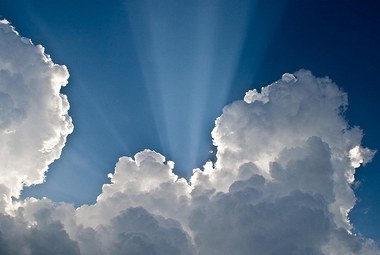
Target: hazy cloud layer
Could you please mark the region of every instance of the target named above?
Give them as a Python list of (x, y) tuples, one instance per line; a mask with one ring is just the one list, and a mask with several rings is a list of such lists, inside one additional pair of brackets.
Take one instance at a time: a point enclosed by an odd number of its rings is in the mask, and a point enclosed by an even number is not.
[(372, 240), (350, 234), (352, 227), (346, 216), (355, 203), (355, 197), (350, 185), (354, 180), (355, 169), (372, 159), (374, 152), (361, 146), (362, 132), (359, 128), (351, 128), (342, 115), (347, 106), (347, 95), (328, 78), (316, 78), (309, 71), (301, 70), (293, 74), (284, 74), (281, 79), (259, 91), (248, 91), (243, 101), (237, 101), (225, 107), (222, 114), (216, 121), (212, 135), (217, 151), (216, 163), (207, 162), (203, 168), (195, 170), (189, 182), (173, 174), (174, 163), (154, 151), (146, 150), (138, 153), (133, 157), (122, 157), (116, 165), (114, 173), (110, 174), (111, 184), (105, 184), (95, 204), (76, 208), (68, 204), (30, 198), (17, 203), (9, 201), (10, 195), (17, 196), (23, 184), (39, 183), (49, 163), (58, 158), (67, 136), (72, 130), (67, 99), (58, 92), (61, 86), (66, 84), (68, 76), (66, 67), (54, 65), (41, 46), (34, 46), (29, 40), (21, 38), (7, 22), (3, 21), (0, 27), (0, 64), (0, 133), (2, 174), (0, 191), (6, 198), (1, 205), (0, 226), (0, 254), (80, 254), (84, 255), (105, 254), (198, 254), (202, 255), (223, 254), (380, 254), (376, 244)]

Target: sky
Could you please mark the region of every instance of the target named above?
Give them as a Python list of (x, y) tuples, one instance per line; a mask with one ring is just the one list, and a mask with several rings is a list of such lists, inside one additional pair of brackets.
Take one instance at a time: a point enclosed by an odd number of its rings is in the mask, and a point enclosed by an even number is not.
[[(56, 244), (63, 254), (120, 254), (219, 254), (218, 249), (234, 254), (247, 254), (252, 250), (267, 254), (380, 254), (375, 242), (380, 242), (379, 161), (375, 151), (380, 149), (377, 92), (377, 71), (380, 67), (380, 6), (374, 1), (253, 1), (51, 1), (1, 0), (0, 18), (4, 19), (0, 36), (0, 101), (2, 162), (0, 190), (4, 195), (0, 203), (1, 211), (0, 230), (9, 224), (15, 236), (21, 235), (21, 246), (35, 254), (50, 254), (44, 239), (53, 235), (63, 241)], [(4, 234), (0, 241), (8, 244), (1, 254), (29, 254), (14, 248), (12, 236)], [(218, 234), (224, 229), (240, 228), (240, 233)], [(24, 226), (24, 222), (32, 222), (32, 229)], [(311, 226), (295, 228), (307, 221)], [(302, 237), (304, 246), (295, 241)], [(279, 235), (289, 236), (285, 241)]]

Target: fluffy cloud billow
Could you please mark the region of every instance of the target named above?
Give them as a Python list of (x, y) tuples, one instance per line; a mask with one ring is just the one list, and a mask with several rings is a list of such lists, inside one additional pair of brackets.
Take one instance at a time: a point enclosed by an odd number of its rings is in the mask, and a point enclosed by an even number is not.
[(29, 185), (41, 183), (49, 164), (59, 157), (67, 137), (73, 130), (71, 119), (68, 114), (69, 104), (65, 95), (60, 94), (61, 87), (66, 85), (69, 75), (66, 66), (54, 64), (49, 55), (45, 54), (44, 49), (41, 45), (35, 45), (28, 39), (20, 36), (7, 20), (0, 20), (0, 27), (0, 146), (1, 150), (0, 157), (1, 166), (0, 183), (4, 199), (9, 201), (11, 197), (18, 197), (23, 185)]
[(342, 114), (348, 105), (346, 94), (328, 78), (317, 78), (309, 71), (301, 70), (293, 74), (285, 74), (277, 81), (261, 89), (248, 91), (243, 100), (234, 102), (223, 109), (223, 113), (216, 121), (212, 135), (214, 144), (217, 148), (216, 162), (208, 162), (200, 169), (195, 169), (189, 182), (173, 173), (174, 164), (159, 153), (149, 150), (139, 152), (133, 157), (121, 157), (110, 177), (111, 183), (105, 184), (95, 204), (74, 208), (73, 205), (31, 198), (16, 202), (11, 200), (11, 196), (17, 197), (23, 186), (41, 182), (48, 165), (58, 157), (68, 135), (72, 130), (71, 120), (67, 113), (68, 101), (58, 90), (67, 83), (68, 73), (64, 66), (55, 65), (44, 52), (42, 46), (35, 46), (27, 39), (21, 38), (6, 21), (2, 21), (0, 29), (0, 105), (0, 144), (3, 152), (0, 157), (2, 176), (0, 180), (3, 198), (0, 219), (0, 254), (7, 254), (181, 254), (188, 255), (237, 254), (316, 254), (320, 255), (351, 254), (380, 254), (377, 244), (370, 239), (351, 234), (352, 226), (347, 216), (355, 204), (356, 198), (351, 186), (356, 168), (370, 161), (374, 154), (372, 150), (361, 146), (362, 130), (350, 127)]

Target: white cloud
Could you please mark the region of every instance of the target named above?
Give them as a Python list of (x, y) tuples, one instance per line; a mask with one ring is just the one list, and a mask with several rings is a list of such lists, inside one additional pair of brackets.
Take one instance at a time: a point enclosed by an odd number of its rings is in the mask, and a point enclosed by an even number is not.
[[(14, 211), (0, 215), (0, 254), (184, 254), (329, 254), (380, 254), (376, 244), (372, 240), (350, 234), (352, 228), (346, 214), (355, 205), (355, 197), (350, 185), (354, 179), (355, 168), (370, 161), (374, 152), (361, 146), (362, 133), (359, 128), (350, 128), (342, 114), (347, 105), (347, 95), (328, 78), (316, 78), (308, 71), (302, 70), (292, 74), (286, 74), (278, 81), (257, 91), (248, 91), (243, 101), (237, 101), (225, 107), (222, 114), (216, 121), (212, 135), (217, 151), (216, 163), (207, 162), (203, 168), (194, 170), (190, 183), (173, 174), (174, 163), (154, 151), (146, 150), (138, 153), (133, 157), (122, 157), (116, 165), (114, 173), (110, 174), (111, 184), (105, 184), (95, 204), (75, 208), (69, 204), (58, 204), (46, 199), (41, 200), (29, 199), (12, 203)], [(22, 39), (7, 22), (3, 21), (0, 27), (1, 36), (0, 49), (6, 49), (0, 60), (0, 120), (2, 155), (0, 160), (6, 167), (0, 180), (0, 191), (7, 198), (0, 207), (4, 210), (11, 195), (17, 196), (23, 184), (40, 182), (49, 163), (58, 157), (67, 135), (73, 130), (68, 114), (68, 100), (58, 92), (69, 76), (65, 67), (56, 65), (43, 52), (43, 47), (32, 45), (28, 39)]]
[[(218, 149), (216, 166), (213, 174), (206, 176), (212, 186), (221, 191), (226, 191), (231, 184), (240, 177), (242, 171), (248, 171), (247, 162), (253, 166), (252, 171), (256, 172), (271, 180), (270, 169), (272, 162), (277, 161), (283, 150), (301, 146), (311, 137), (318, 137), (329, 146), (331, 153), (331, 161), (333, 172), (334, 191), (332, 195), (335, 202), (329, 206), (335, 217), (335, 223), (342, 227), (349, 228), (346, 217), (346, 213), (355, 204), (355, 198), (353, 192), (349, 186), (353, 179), (354, 170), (349, 155), (350, 150), (361, 143), (362, 133), (359, 128), (350, 128), (341, 113), (347, 106), (347, 95), (342, 91), (328, 78), (316, 78), (308, 71), (302, 70), (295, 73), (294, 78), (290, 79), (291, 74), (285, 74), (282, 79), (262, 89), (260, 93), (253, 91), (248, 92), (244, 101), (235, 102), (225, 108), (222, 115), (217, 119), (215, 128), (212, 133), (215, 145)], [(198, 185), (197, 181), (203, 173), (199, 172), (193, 178), (193, 184)], [(304, 185), (309, 185), (314, 180), (310, 180)], [(372, 154), (367, 153), (369, 159)]]
[(29, 39), (22, 38), (7, 21), (3, 20), (0, 24), (0, 141), (0, 160), (1, 164), (0, 183), (7, 189), (5, 199), (9, 200), (11, 196), (18, 197), (23, 185), (30, 185), (42, 182), (49, 164), (59, 157), (66, 140), (67, 135), (71, 133), (73, 129), (71, 119), (68, 115), (69, 104), (66, 96), (59, 93), (61, 87), (66, 85), (69, 75), (66, 67), (54, 64), (48, 55), (44, 53), (44, 48), (39, 45), (33, 45)]
[(356, 168), (362, 163), (370, 161), (373, 151), (360, 146), (362, 135), (361, 129), (349, 127), (342, 114), (347, 105), (347, 95), (327, 78), (316, 78), (308, 71), (301, 70), (293, 75), (287, 74), (280, 80), (262, 89), (261, 93), (254, 91), (248, 92), (244, 101), (237, 101), (225, 107), (222, 115), (218, 119), (212, 134), (218, 150), (216, 164), (206, 163), (203, 170), (195, 169), (190, 185), (172, 174), (172, 163), (166, 163), (162, 155), (151, 151), (140, 152), (133, 158), (120, 158), (110, 184), (105, 185), (95, 205), (83, 206), (77, 210), (77, 221), (95, 230), (109, 225), (113, 218), (129, 208), (142, 207), (157, 217), (169, 218), (181, 224), (180, 229), (187, 232), (197, 254), (249, 254), (253, 251), (264, 254), (379, 254), (375, 242), (349, 234), (352, 227), (347, 218), (347, 212), (355, 205), (355, 197), (350, 185)]
[(86, 205), (79, 208), (77, 214), (79, 221), (87, 226), (95, 227), (99, 224), (107, 223), (112, 218), (116, 216), (122, 211), (128, 208), (142, 206), (151, 212), (174, 218), (181, 218), (183, 213), (184, 208), (188, 206), (191, 188), (184, 179), (181, 179), (172, 172), (173, 168), (172, 162), (165, 162), (165, 158), (158, 153), (148, 150), (136, 154), (134, 159), (127, 157), (122, 157), (116, 165), (115, 172), (111, 176), (111, 184), (107, 184), (103, 185), (103, 190), (97, 199), (97, 204), (88, 206)]
[(357, 145), (349, 151), (349, 156), (351, 160), (351, 163), (354, 168), (356, 168), (360, 167), (361, 164), (365, 164), (369, 162), (373, 157), (375, 152), (367, 148), (362, 148), (361, 146)]

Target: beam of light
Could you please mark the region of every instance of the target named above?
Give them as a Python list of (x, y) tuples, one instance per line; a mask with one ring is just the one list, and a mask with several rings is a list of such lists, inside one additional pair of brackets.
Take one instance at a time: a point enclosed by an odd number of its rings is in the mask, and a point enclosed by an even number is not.
[[(93, 37), (98, 34), (98, 30), (87, 31), (83, 42), (79, 40), (69, 42), (71, 47), (60, 48), (59, 34), (47, 36), (54, 32), (41, 17), (35, 15), (34, 23), (43, 36), (43, 44), (49, 46), (54, 54), (62, 57), (68, 54), (78, 55), (80, 61), (63, 61), (69, 68), (71, 74), (69, 90), (76, 88), (76, 93), (66, 93), (73, 105), (71, 113), (76, 127), (61, 158), (72, 162), (67, 164), (55, 163), (49, 168), (60, 168), (47, 174), (48, 182), (36, 188), (36, 194), (44, 194), (42, 186), (61, 197), (65, 191), (54, 183), (60, 183), (66, 169), (70, 169), (70, 175), (79, 171), (93, 177), (98, 188), (107, 180), (103, 171), (109, 171), (117, 158), (123, 155), (133, 155), (140, 150), (147, 148), (157, 150), (176, 163), (175, 172), (181, 176), (190, 177), (192, 169), (203, 165), (207, 159), (215, 161), (215, 150), (211, 145), (210, 133), (216, 117), (220, 115), (222, 107), (231, 101), (230, 93), (242, 85), (235, 81), (240, 71), (242, 58), (248, 58), (244, 55), (248, 37), (253, 37), (254, 51), (249, 55), (252, 59), (248, 66), (250, 74), (256, 72), (265, 53), (263, 49), (268, 42), (271, 29), (266, 27), (255, 1), (242, 1), (237, 5), (228, 1), (194, 1), (190, 2), (162, 1), (126, 1), (124, 5), (125, 9), (125, 17), (116, 16), (99, 29), (104, 37), (110, 39), (100, 42), (102, 50), (94, 52), (89, 49), (82, 52), (83, 47), (77, 52), (73, 46), (79, 43), (85, 44), (91, 42)], [(96, 132), (104, 131), (102, 141), (109, 140), (114, 146), (111, 153), (105, 155), (106, 150), (100, 151), (95, 142), (95, 148), (92, 153), (102, 154), (103, 161), (92, 158), (88, 152), (74, 149), (78, 146), (88, 146), (95, 137), (82, 135), (87, 130), (98, 123), (102, 126), (96, 127)], [(116, 99), (128, 101), (125, 96), (130, 90), (128, 86), (138, 86), (143, 84), (144, 89), (136, 89), (141, 93), (147, 93), (138, 99), (144, 102), (124, 112), (123, 116), (110, 115), (110, 111), (120, 114), (122, 104), (113, 104)], [(115, 72), (109, 68), (101, 69), (94, 79), (91, 74), (102, 66), (92, 67), (93, 58), (101, 64), (111, 66), (125, 64), (127, 58), (133, 59), (133, 69), (127, 72), (128, 65), (123, 65), (124, 73), (115, 66)], [(131, 133), (132, 123), (137, 121), (144, 131)], [(93, 91), (93, 83), (103, 87), (103, 92)], [(111, 96), (114, 90), (124, 98), (104, 98)], [(25, 196), (34, 194), (32, 188), (23, 192)], [(115, 48), (103, 47), (104, 42), (108, 42)], [(136, 120), (137, 114), (144, 114), (144, 118)], [(89, 184), (81, 189), (90, 189), (95, 186)], [(113, 25), (122, 30), (108, 30)], [(146, 123), (146, 116), (151, 117), (151, 123)], [(92, 110), (79, 112), (81, 107)], [(81, 142), (73, 137), (82, 136)], [(85, 202), (93, 202), (94, 196)], [(97, 172), (103, 172), (103, 176), (98, 176)], [(132, 51), (138, 57), (130, 56)], [(99, 190), (90, 194), (99, 194)], [(126, 48), (125, 53), (120, 46)], [(144, 110), (139, 108), (144, 104)], [(141, 134), (148, 134), (141, 138)]]
[(209, 142), (203, 141), (202, 134), (211, 127), (214, 120), (220, 111), (214, 116), (210, 117), (210, 112), (213, 107), (225, 105), (237, 67), (246, 35), (251, 13), (254, 6), (251, 1), (242, 1), (238, 4), (232, 4), (227, 1), (193, 1), (189, 2), (179, 1), (139, 1), (137, 5), (126, 1), (126, 8), (133, 34), (136, 47), (149, 96), (158, 127), (162, 145), (167, 148), (168, 156), (177, 163), (176, 170), (183, 175), (189, 175), (192, 168), (199, 166), (200, 155), (207, 155), (210, 148)]

